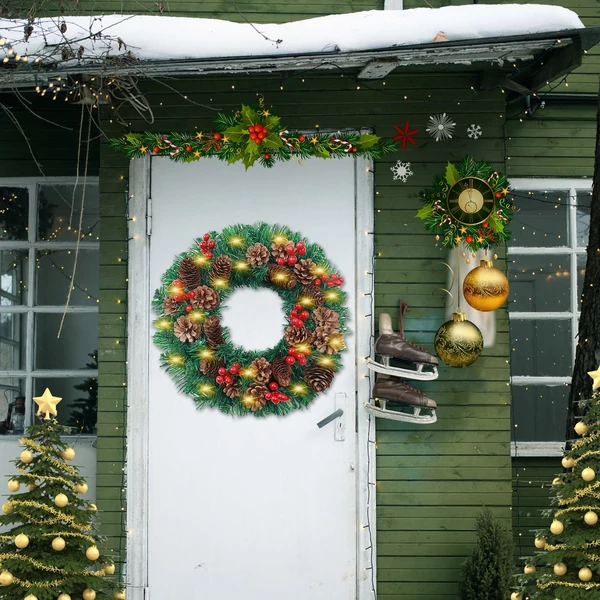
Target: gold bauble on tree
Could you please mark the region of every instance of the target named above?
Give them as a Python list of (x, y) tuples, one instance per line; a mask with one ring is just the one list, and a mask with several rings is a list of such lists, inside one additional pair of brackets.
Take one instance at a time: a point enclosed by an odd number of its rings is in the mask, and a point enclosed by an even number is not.
[(561, 534), (564, 530), (564, 526), (563, 523), (558, 520), (554, 519), (556, 520), (553, 520), (550, 526), (550, 530), (553, 534), (557, 535)]
[(83, 482), (84, 483), (76, 484), (74, 487), (74, 491), (79, 494), (84, 494), (88, 491), (88, 487), (87, 483)]
[(65, 593), (61, 593), (58, 597), (58, 599), (56, 600), (71, 600), (71, 596), (69, 594)]
[(584, 422), (580, 421), (575, 425), (574, 429), (577, 434), (581, 436), (583, 436), (587, 433), (588, 429), (587, 425)]
[(449, 366), (461, 368), (466, 367), (475, 362), (480, 355), (483, 349), (483, 338), (479, 329), (472, 323), (466, 320), (466, 314), (459, 309), (453, 313), (452, 320), (445, 323), (439, 328), (436, 334), (434, 342), (435, 348), (438, 355), (443, 362)]
[(104, 570), (105, 574), (109, 575), (113, 575), (115, 572), (115, 567), (114, 563), (105, 563), (104, 566)]
[(51, 544), (53, 549), (56, 551), (61, 551), (65, 548), (66, 544), (65, 540), (61, 537), (60, 536), (53, 539)]
[(114, 592), (114, 598), (117, 600), (125, 600), (125, 591), (123, 590), (119, 590)]
[(562, 562), (554, 565), (553, 569), (555, 574), (558, 576), (564, 576), (567, 572), (567, 566), (563, 563)]
[(581, 476), (584, 481), (589, 482), (590, 482), (594, 480), (596, 474), (594, 470), (588, 467), (582, 471)]
[(563, 480), (559, 477), (553, 478), (552, 485), (556, 487), (560, 486), (564, 484)]
[(526, 574), (530, 574), (536, 572), (536, 569), (535, 565), (531, 564), (527, 564), (524, 568), (524, 573)]
[(6, 570), (3, 570), (0, 574), (0, 585), (5, 586), (11, 585), (14, 581), (14, 579), (13, 574)]
[(5, 502), (2, 506), (2, 512), (7, 515), (12, 513), (13, 511), (13, 506), (11, 502)]
[(29, 543), (29, 538), (27, 535), (20, 533), (22, 534), (18, 534), (15, 538), (15, 544), (18, 548), (22, 549), (27, 547)]
[(83, 600), (95, 600), (96, 596), (96, 592), (92, 589), (90, 588), (86, 588), (88, 589), (85, 589), (82, 595), (83, 596)]
[(75, 456), (75, 452), (73, 448), (67, 447), (61, 454), (61, 455), (63, 459), (68, 461), (72, 460)]
[(584, 517), (584, 521), (587, 525), (592, 526), (596, 525), (598, 521), (598, 516), (596, 512), (592, 511), (589, 511), (585, 513)]
[(35, 595), (31, 594), (29, 594), (23, 599), (26, 600), (38, 600), (38, 599)]
[(68, 503), (68, 498), (65, 494), (61, 493), (59, 493), (54, 499), (54, 501), (55, 505), (61, 508), (65, 507)]
[(10, 481), (9, 479), (7, 486), (9, 491), (12, 492), (17, 492), (20, 488), (20, 484), (17, 480), (12, 479)]
[(534, 544), (536, 548), (541, 549), (545, 548), (546, 544), (546, 539), (543, 537), (539, 538), (536, 538)]
[(33, 456), (32, 452), (26, 449), (22, 451), (20, 455), (20, 459), (23, 463), (28, 464), (32, 462), (34, 457)]
[(98, 548), (95, 546), (91, 546), (86, 549), (86, 556), (88, 559), (93, 561), (98, 559), (100, 555)]
[(523, 600), (523, 597), (521, 593), (519, 592), (513, 592), (511, 595), (511, 600)]
[(585, 567), (579, 570), (578, 576), (581, 581), (588, 582), (591, 580), (593, 575), (592, 572), (589, 568)]
[(566, 469), (570, 469), (574, 467), (576, 463), (575, 464), (575, 460), (571, 457), (567, 456), (563, 457), (563, 458), (561, 462), (562, 466)]
[(468, 304), (477, 310), (487, 312), (496, 310), (505, 303), (509, 293), (509, 284), (508, 280), (503, 272), (494, 266), (491, 260), (484, 259), (480, 261), (480, 266), (475, 268), (466, 275), (463, 284), (463, 294)]
[(97, 510), (97, 506), (93, 503), (91, 503), (87, 505), (86, 510), (90, 511), (91, 512), (96, 512)]

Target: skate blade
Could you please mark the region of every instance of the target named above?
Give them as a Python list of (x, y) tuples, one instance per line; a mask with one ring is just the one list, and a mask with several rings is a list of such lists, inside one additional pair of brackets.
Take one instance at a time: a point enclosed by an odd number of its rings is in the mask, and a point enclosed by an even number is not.
[[(393, 376), (397, 376), (406, 379), (424, 381), (431, 381), (437, 379), (439, 375), (436, 365), (427, 365), (419, 364), (420, 370), (405, 369), (397, 367), (387, 366), (377, 362), (370, 358), (367, 358), (367, 368), (376, 372)], [(433, 371), (424, 371), (425, 366), (431, 367)]]
[(437, 421), (436, 409), (423, 409), (431, 411), (431, 414), (421, 414), (420, 412), (423, 408), (406, 405), (402, 405), (407, 408), (411, 408), (414, 412), (411, 414), (392, 410), (386, 407), (379, 407), (368, 402), (364, 406), (366, 411), (376, 417), (391, 420), (423, 425), (432, 424)]

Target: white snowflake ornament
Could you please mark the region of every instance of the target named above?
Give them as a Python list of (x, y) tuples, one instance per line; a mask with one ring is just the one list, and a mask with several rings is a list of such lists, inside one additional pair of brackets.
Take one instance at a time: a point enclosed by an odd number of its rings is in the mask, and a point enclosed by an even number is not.
[(477, 139), (482, 136), (482, 127), (476, 124), (471, 124), (467, 129), (468, 137), (472, 139)]
[(410, 168), (410, 162), (404, 162), (399, 160), (395, 165), (390, 168), (393, 173), (393, 179), (403, 181), (401, 182), (406, 182), (408, 178), (414, 174)]
[(435, 140), (436, 142), (452, 138), (456, 124), (456, 123), (444, 113), (440, 115), (435, 115), (430, 117), (428, 126), (426, 130)]

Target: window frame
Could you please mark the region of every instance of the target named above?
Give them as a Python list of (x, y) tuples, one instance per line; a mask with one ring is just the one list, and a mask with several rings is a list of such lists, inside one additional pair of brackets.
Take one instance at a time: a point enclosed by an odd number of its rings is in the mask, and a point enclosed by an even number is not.
[[(587, 247), (578, 246), (577, 221), (577, 192), (592, 190), (592, 180), (585, 178), (511, 178), (511, 189), (515, 192), (523, 191), (568, 190), (569, 197), (567, 211), (567, 236), (568, 245), (541, 247), (512, 246), (507, 242), (506, 247), (507, 260), (514, 256), (532, 255), (537, 256), (568, 255), (570, 263), (571, 283), (571, 301), (570, 310), (557, 312), (508, 311), (509, 320), (542, 320), (546, 319), (559, 320), (570, 320), (572, 336), (571, 342), (572, 360), (574, 365), (576, 350), (576, 338), (580, 313), (578, 309), (579, 292), (577, 288), (577, 280), (578, 270), (577, 259), (579, 255), (586, 254)], [(511, 442), (511, 456), (563, 456), (565, 441), (551, 441), (545, 442), (531, 441)], [(542, 385), (551, 386), (569, 385), (573, 377), (567, 376), (510, 376), (510, 386)]]
[[(34, 369), (36, 348), (35, 329), (35, 319), (37, 314), (63, 314), (64, 305), (36, 305), (36, 267), (37, 251), (46, 249), (65, 250), (76, 250), (77, 242), (37, 240), (38, 233), (37, 224), (40, 187), (50, 185), (83, 185), (82, 180), (77, 181), (73, 175), (68, 177), (34, 177), (0, 178), (0, 187), (28, 188), (28, 240), (0, 240), (0, 249), (9, 251), (20, 250), (28, 253), (26, 302), (20, 305), (0, 305), (0, 313), (22, 314), (26, 320), (24, 330), (24, 369), (0, 370), (0, 379), (24, 379), (25, 411), (25, 426), (33, 424), (33, 383), (35, 378), (70, 378), (77, 379), (98, 377), (98, 369)], [(92, 306), (68, 306), (67, 314), (80, 313), (99, 313), (99, 300)], [(100, 250), (100, 241), (79, 240), (79, 250)], [(99, 176), (86, 178), (86, 186), (99, 187)], [(83, 434), (89, 437), (97, 437), (90, 434)], [(8, 436), (0, 436), (2, 440)], [(75, 436), (82, 437), (81, 433)]]

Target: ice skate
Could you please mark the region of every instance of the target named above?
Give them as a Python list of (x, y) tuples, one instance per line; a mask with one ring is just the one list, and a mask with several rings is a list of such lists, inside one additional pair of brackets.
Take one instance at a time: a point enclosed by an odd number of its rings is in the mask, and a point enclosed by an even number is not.
[(375, 416), (388, 419), (420, 424), (434, 424), (437, 420), (436, 410), (437, 406), (436, 402), (428, 397), (420, 391), (412, 387), (400, 379), (392, 377), (378, 379), (373, 389), (374, 403), (365, 402), (365, 409)]
[[(381, 363), (368, 358), (367, 365), (369, 369), (383, 374), (416, 380), (427, 381), (438, 379), (438, 359), (419, 346), (410, 342), (405, 339), (402, 317), (408, 306), (401, 301), (399, 319), (400, 333), (393, 332), (391, 316), (385, 312), (380, 315), (380, 334), (375, 343), (375, 355), (381, 357)], [(392, 358), (400, 362), (405, 366), (395, 366), (390, 363)]]

